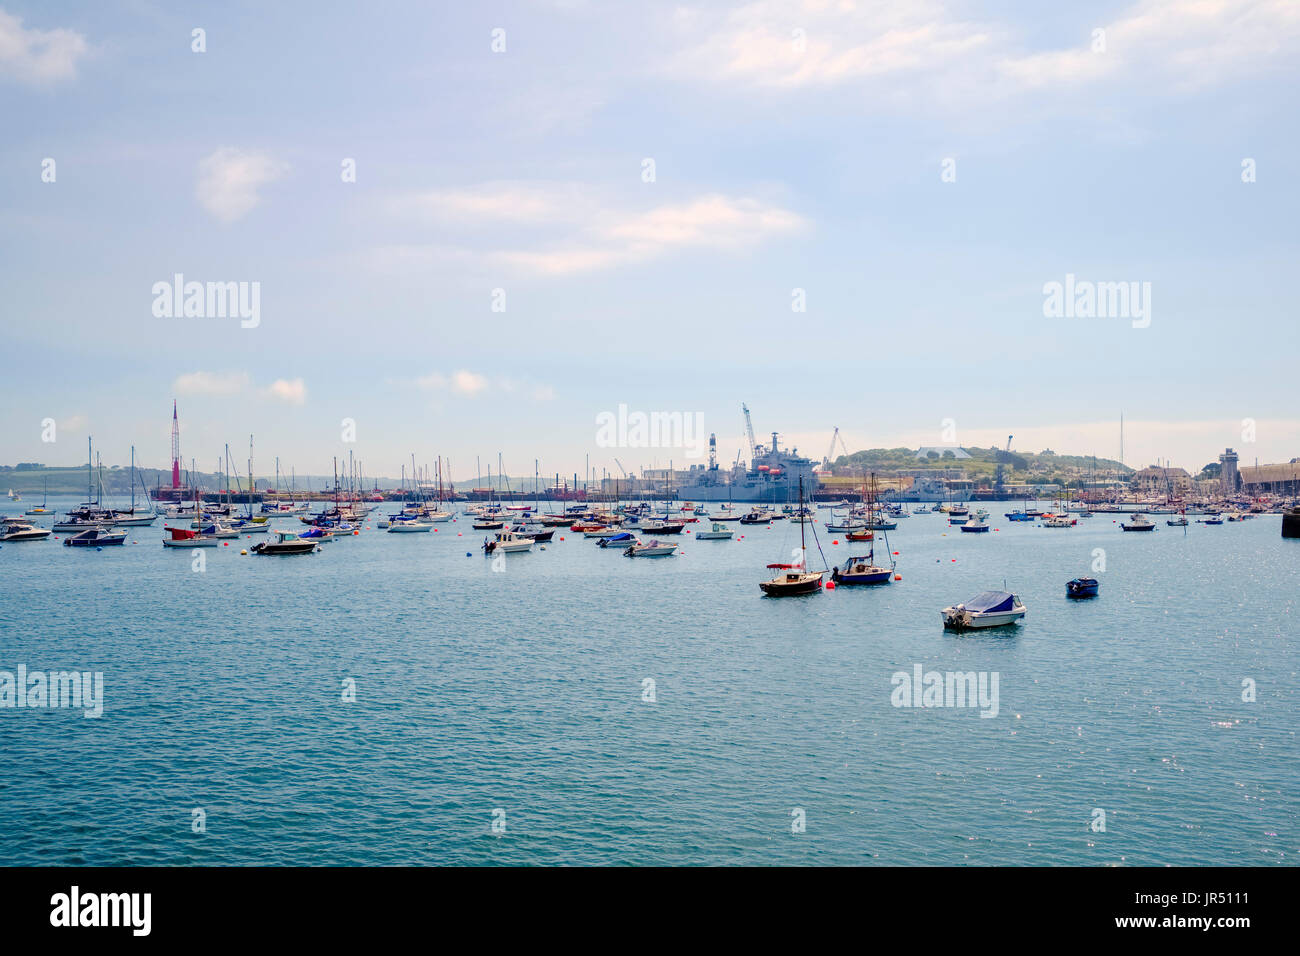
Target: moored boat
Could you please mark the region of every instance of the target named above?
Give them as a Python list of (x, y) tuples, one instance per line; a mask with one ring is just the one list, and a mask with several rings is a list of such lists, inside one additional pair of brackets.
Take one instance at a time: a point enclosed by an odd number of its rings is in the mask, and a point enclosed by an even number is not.
[(52, 532), (48, 529), (40, 528), (31, 523), (11, 520), (0, 523), (0, 541), (6, 542), (15, 541), (40, 540), (49, 537)]
[(1015, 594), (1005, 591), (986, 591), (963, 603), (945, 608), (941, 612), (944, 628), (957, 630), (979, 629), (1004, 626), (1016, 623), (1026, 615), (1026, 608)]
[(1129, 523), (1121, 523), (1120, 526), (1123, 531), (1128, 532), (1136, 532), (1151, 531), (1155, 530), (1155, 524), (1141, 512), (1134, 512)]
[(314, 552), (318, 546), (315, 540), (305, 539), (298, 535), (290, 532), (276, 531), (274, 540), (262, 541), (252, 547), (252, 553), (260, 555), (282, 555), (305, 554)]
[(64, 539), (64, 546), (83, 547), (99, 547), (117, 545), (123, 545), (127, 532), (101, 527), (85, 530)]
[(1085, 598), (1098, 596), (1099, 591), (1099, 583), (1097, 579), (1089, 578), (1077, 578), (1067, 582), (1067, 596), (1071, 598)]

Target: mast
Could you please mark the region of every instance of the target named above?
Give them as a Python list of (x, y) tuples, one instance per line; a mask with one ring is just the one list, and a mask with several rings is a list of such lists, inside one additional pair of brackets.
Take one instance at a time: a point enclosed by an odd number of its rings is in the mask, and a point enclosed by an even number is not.
[[(806, 544), (805, 539), (805, 522), (800, 519), (801, 545), (801, 562), (802, 566), (801, 570), (807, 572)], [(803, 477), (801, 472), (799, 478), (799, 505), (801, 513), (803, 508)]]
[(133, 444), (131, 447), (131, 505), (130, 512), (134, 517), (135, 507), (135, 449)]

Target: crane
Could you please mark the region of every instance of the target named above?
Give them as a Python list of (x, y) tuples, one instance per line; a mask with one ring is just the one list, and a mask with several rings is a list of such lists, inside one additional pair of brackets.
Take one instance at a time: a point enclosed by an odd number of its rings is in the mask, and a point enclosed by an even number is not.
[(844, 455), (848, 456), (849, 452), (838, 427), (835, 427), (830, 443), (830, 446), (822, 464), (822, 471), (827, 472), (831, 471), (831, 466), (835, 453), (837, 443), (842, 450)]
[(744, 415), (749, 446), (751, 454), (751, 464), (760, 454), (758, 445), (757, 445), (751, 419), (750, 411), (746, 405), (742, 402), (742, 407)]
[(616, 464), (619, 468), (622, 473), (624, 478), (628, 478), (630, 477), (626, 471), (626, 470), (619, 460), (615, 456), (614, 460)]
[(1013, 435), (1008, 435), (1005, 450), (1002, 454), (998, 455), (998, 462), (995, 473), (994, 484), (994, 492), (999, 496), (1003, 494), (1004, 488), (1005, 464), (1010, 461), (1010, 448)]

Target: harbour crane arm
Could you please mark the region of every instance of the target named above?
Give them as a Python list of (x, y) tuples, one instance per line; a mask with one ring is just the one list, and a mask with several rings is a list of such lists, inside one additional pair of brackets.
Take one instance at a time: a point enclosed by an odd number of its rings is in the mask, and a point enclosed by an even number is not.
[(757, 445), (751, 418), (750, 411), (746, 405), (742, 402), (742, 407), (745, 420), (747, 436), (751, 454), (751, 462), (758, 457)]

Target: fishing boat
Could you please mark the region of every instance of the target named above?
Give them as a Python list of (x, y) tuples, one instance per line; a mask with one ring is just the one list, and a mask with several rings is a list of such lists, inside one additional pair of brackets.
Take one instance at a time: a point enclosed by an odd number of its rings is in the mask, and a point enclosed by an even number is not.
[(314, 552), (318, 546), (316, 541), (304, 538), (291, 532), (277, 531), (274, 540), (262, 541), (255, 545), (250, 549), (252, 553), (260, 555), (282, 555), (305, 554)]
[(767, 524), (772, 520), (772, 516), (765, 512), (759, 509), (754, 509), (740, 517), (739, 523), (743, 525), (750, 525)]
[(117, 545), (123, 545), (127, 532), (102, 527), (89, 529), (65, 538), (63, 542), (65, 546), (80, 547), (99, 547)]
[(1132, 516), (1130, 522), (1120, 524), (1121, 529), (1126, 532), (1136, 532), (1151, 531), (1155, 530), (1156, 525), (1142, 513), (1136, 511)]
[(964, 603), (942, 609), (943, 627), (948, 629), (961, 630), (991, 628), (1014, 624), (1026, 616), (1026, 608), (1015, 594), (1007, 591), (985, 591)]
[(673, 556), (678, 546), (673, 543), (663, 543), (655, 539), (644, 543), (638, 543), (629, 547), (624, 551), (624, 555), (630, 557), (662, 557)]
[[(769, 564), (767, 568), (783, 572), (768, 581), (760, 582), (759, 586), (764, 595), (776, 597), (801, 595), (821, 592), (824, 571), (812, 572), (807, 570), (806, 559), (805, 525), (800, 523), (801, 544), (800, 553), (802, 560), (797, 564)], [(799, 483), (799, 505), (803, 507), (803, 478), (800, 474)]]
[(483, 548), (485, 555), (490, 555), (499, 551), (504, 553), (525, 552), (531, 550), (533, 543), (533, 539), (519, 536), (510, 531), (500, 531), (492, 538), (485, 538)]
[(711, 530), (694, 532), (696, 540), (728, 540), (732, 538), (734, 534), (733, 530), (726, 528), (722, 523), (714, 522), (712, 525)]
[(39, 540), (49, 537), (51, 533), (50, 529), (39, 528), (30, 523), (13, 520), (0, 523), (0, 542)]
[(1097, 579), (1089, 578), (1078, 578), (1067, 582), (1067, 597), (1079, 599), (1083, 598), (1096, 597), (1099, 592), (1099, 583)]
[(1176, 517), (1172, 518), (1166, 520), (1166, 525), (1169, 526), (1188, 527), (1188, 521), (1185, 514), (1181, 514)]
[[(875, 560), (873, 543), (866, 556), (853, 556), (848, 558), (842, 571), (838, 567), (832, 568), (831, 579), (836, 585), (871, 585), (888, 583), (892, 580), (895, 564), (891, 555), (888, 567), (876, 565)], [(870, 499), (874, 502), (875, 496), (875, 480), (873, 472), (871, 479)], [(890, 554), (887, 531), (884, 535), (886, 555)]]
[(979, 533), (990, 531), (987, 521), (987, 517), (982, 514), (976, 514), (970, 516), (966, 521), (959, 526), (961, 532), (966, 533)]

